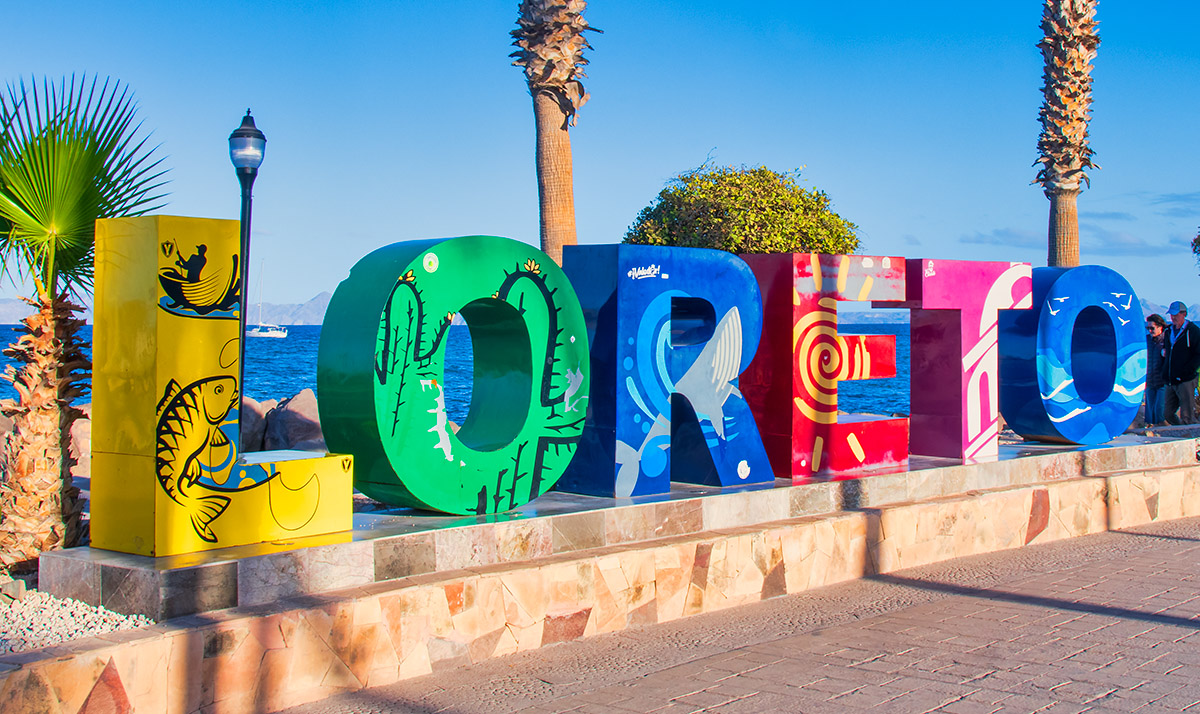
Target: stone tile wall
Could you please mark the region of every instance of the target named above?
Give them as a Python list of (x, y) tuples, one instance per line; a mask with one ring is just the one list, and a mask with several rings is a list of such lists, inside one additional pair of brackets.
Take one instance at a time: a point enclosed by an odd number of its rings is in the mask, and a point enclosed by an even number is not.
[[(157, 559), (80, 548), (48, 554), (42, 558), (41, 587), (52, 594), (72, 597), (128, 614), (142, 614), (161, 619), (237, 606), (256, 606), (299, 595), (316, 594), (421, 574), (520, 562), (603, 547), (649, 542), (669, 536), (693, 534), (858, 508), (879, 508), (914, 502), (928, 503), (969, 492), (997, 490), (1027, 484), (1056, 482), (1096, 474), (1196, 464), (1194, 439), (1142, 443), (1121, 436), (1116, 446), (1092, 449), (1036, 446), (1007, 447), (1006, 459), (967, 466), (945, 459), (914, 457), (907, 470), (876, 473), (860, 479), (793, 486), (785, 482), (751, 490), (687, 489), (662, 497), (616, 500), (551, 493), (515, 513), (479, 518), (408, 516), (380, 531), (357, 527), (355, 532), (171, 558)], [(886, 560), (893, 547), (888, 542), (879, 555)]]
[[(860, 482), (864, 508), (822, 516), (806, 516), (644, 539), (648, 525), (631, 516), (614, 517), (604, 512), (578, 514), (549, 526), (520, 522), (493, 543), (512, 554), (535, 553), (556, 542), (573, 545), (568, 551), (523, 561), (478, 565), (478, 541), (467, 535), (445, 555), (447, 570), (265, 604), (184, 617), (141, 630), (76, 641), (60, 647), (0, 657), (0, 711), (85, 713), (104, 711), (213, 712), (273, 711), (345, 691), (378, 685), (557, 642), (732, 607), (868, 575), (953, 558), (1200, 513), (1200, 466), (1069, 478), (918, 502), (871, 503), (879, 494), (868, 480)], [(425, 548), (409, 554), (398, 550), (374, 562), (375, 569), (404, 559), (441, 558), (441, 551)], [(603, 519), (606, 534), (634, 542), (596, 545), (593, 528)], [(771, 519), (783, 507), (771, 499), (755, 516)], [(1106, 461), (1125, 470), (1137, 458)], [(791, 513), (793, 494), (778, 489)], [(988, 478), (965, 471), (964, 483)]]

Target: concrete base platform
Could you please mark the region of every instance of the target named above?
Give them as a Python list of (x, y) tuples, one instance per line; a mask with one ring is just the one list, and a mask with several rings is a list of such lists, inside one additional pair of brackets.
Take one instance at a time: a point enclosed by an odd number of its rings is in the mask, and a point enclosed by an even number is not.
[(39, 589), (126, 614), (143, 614), (158, 620), (239, 606), (258, 606), (296, 595), (312, 595), (425, 574), (517, 563), (593, 549), (633, 544), (857, 509), (867, 509), (1119, 471), (1196, 465), (1195, 441), (1128, 435), (1103, 447), (1087, 449), (1027, 444), (1002, 446), (999, 460), (967, 465), (949, 459), (914, 457), (906, 469), (874, 473), (857, 479), (792, 486), (787, 480), (743, 489), (719, 489), (676, 484), (669, 495), (628, 499), (615, 499), (551, 492), (520, 509), (488, 517), (454, 517), (400, 509), (355, 514), (353, 532), (231, 548), (190, 555), (152, 558), (82, 547), (41, 556)]
[[(462, 522), (409, 513), (362, 514), (366, 527), (344, 543), (275, 544), (280, 550), (220, 561), (213, 554), (161, 568), (86, 549), (57, 556), (43, 576), (61, 584), (70, 568), (93, 582), (83, 584), (102, 596), (106, 584), (142, 580), (162, 608), (165, 579), (209, 568), (227, 568), (223, 598), (238, 597), (238, 607), (174, 618), (147, 628), (89, 638), (30, 652), (0, 656), (0, 707), (16, 701), (30, 711), (88, 712), (88, 701), (127, 701), (135, 712), (267, 712), (562, 641), (705, 613), (918, 565), (1200, 514), (1200, 471), (1194, 439), (1167, 441), (1129, 436), (1098, 450), (1008, 447), (999, 462), (966, 466), (944, 463), (852, 481), (720, 493), (679, 490), (667, 498), (635, 503), (552, 496), (519, 515)], [(341, 586), (321, 573), (346, 567), (343, 557), (356, 552), (363, 562), (349, 566), (361, 581)]]

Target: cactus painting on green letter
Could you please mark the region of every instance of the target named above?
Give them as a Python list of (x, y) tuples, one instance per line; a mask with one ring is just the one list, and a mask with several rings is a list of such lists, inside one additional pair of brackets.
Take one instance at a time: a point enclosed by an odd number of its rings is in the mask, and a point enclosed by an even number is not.
[[(572, 287), (557, 265), (533, 246), (503, 238), (474, 236), (398, 243), (377, 250), (360, 260), (332, 297), (322, 331), (318, 359), (318, 386), (321, 423), (330, 449), (356, 454), (355, 486), (366, 495), (386, 503), (460, 514), (486, 514), (510, 510), (535, 498), (553, 486), (573, 456), (586, 416), (589, 384), (588, 342), (583, 314)], [(469, 326), (474, 359), (472, 402), (465, 421), (457, 431), (447, 415), (444, 370), (447, 334), (457, 313)]]

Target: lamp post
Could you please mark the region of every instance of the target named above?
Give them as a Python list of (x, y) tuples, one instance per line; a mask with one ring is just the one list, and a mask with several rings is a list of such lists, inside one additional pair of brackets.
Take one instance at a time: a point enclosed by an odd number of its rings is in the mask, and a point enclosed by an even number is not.
[[(239, 401), (245, 397), (244, 375), (245, 371), (245, 335), (248, 305), (248, 273), (250, 245), (252, 186), (264, 157), (266, 140), (265, 136), (255, 125), (249, 108), (239, 127), (233, 131), (229, 137), (230, 158), (235, 168), (241, 187), (240, 248), (240, 299), (238, 382)], [(243, 454), (241, 434), (239, 429), (237, 452), (240, 460)]]

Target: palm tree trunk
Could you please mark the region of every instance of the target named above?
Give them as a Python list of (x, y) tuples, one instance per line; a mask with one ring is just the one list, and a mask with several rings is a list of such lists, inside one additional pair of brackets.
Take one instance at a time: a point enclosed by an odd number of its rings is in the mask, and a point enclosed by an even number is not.
[(540, 230), (541, 250), (561, 266), (563, 246), (577, 244), (573, 196), (573, 174), (572, 157), (566, 117), (555, 98), (547, 91), (534, 91), (533, 98), (536, 128), (536, 162), (540, 207)]
[(1048, 244), (1048, 265), (1052, 267), (1075, 267), (1080, 264), (1077, 201), (1079, 190), (1047, 190), (1046, 194), (1051, 203), (1049, 219)]
[(73, 314), (80, 308), (63, 298), (37, 301), (27, 301), (39, 310), (23, 321), (23, 335), (3, 353), (24, 364), (19, 371), (10, 366), (6, 374), (18, 392), (19, 399), (0, 401), (0, 411), (13, 420), (13, 429), (0, 455), (3, 476), (0, 482), (0, 569), (27, 570), (36, 567), (37, 557), (42, 551), (75, 545), (80, 538), (82, 503), (70, 473), (75, 461), (70, 452), (71, 425), (83, 414), (70, 403), (86, 389), (77, 383), (86, 378), (91, 366), (78, 333), (84, 322)]

